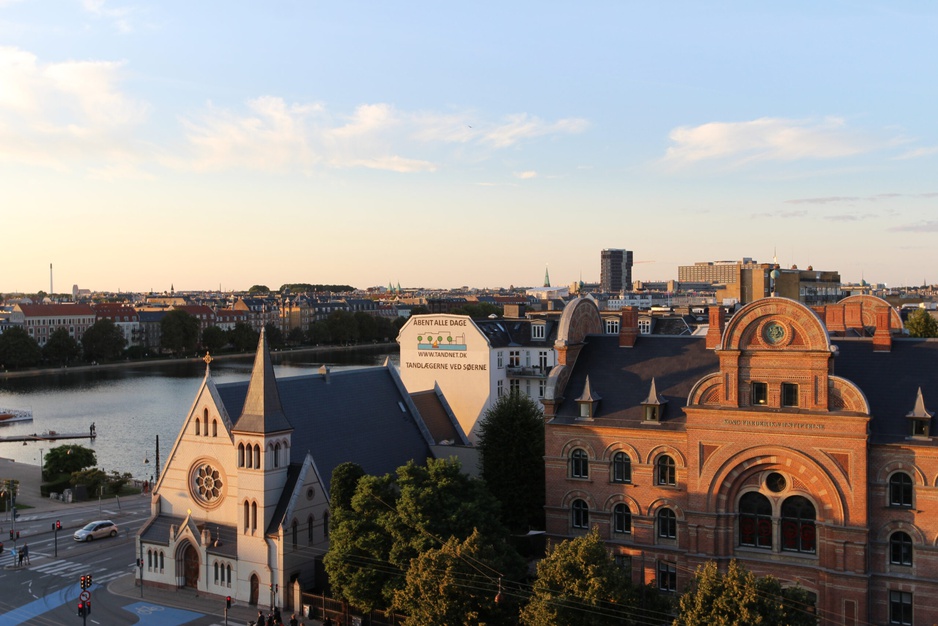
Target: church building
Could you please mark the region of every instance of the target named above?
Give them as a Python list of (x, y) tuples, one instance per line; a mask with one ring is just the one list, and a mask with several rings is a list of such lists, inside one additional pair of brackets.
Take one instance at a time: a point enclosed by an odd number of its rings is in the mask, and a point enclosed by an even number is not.
[(357, 463), (370, 475), (384, 475), (413, 460), (419, 463), (436, 456), (446, 457), (468, 442), (441, 394), (433, 390), (410, 396), (391, 365), (277, 379), (262, 331), (251, 375), (246, 382), (215, 384), (209, 366), (153, 492), (150, 519), (138, 534), (138, 550), (143, 563), (143, 583), (173, 588), (185, 587), (255, 605), (296, 609), (300, 590), (322, 584), (316, 569), (328, 547), (329, 509), (329, 482), (334, 468), (345, 461)]
[(600, 314), (588, 299), (574, 300), (563, 315), (578, 333), (558, 340), (558, 365), (551, 373), (545, 405), (547, 533), (558, 539), (581, 535), (595, 527), (635, 583), (654, 583), (662, 591), (681, 593), (700, 565), (714, 559), (722, 568), (733, 558), (757, 575), (774, 575), (786, 586), (798, 585), (813, 594), (815, 605), (809, 608), (823, 624), (930, 624), (938, 622), (938, 444), (931, 431), (934, 409), (938, 404), (938, 341), (903, 338), (897, 313), (885, 300), (859, 295), (836, 304), (813, 308), (783, 297), (762, 298), (740, 308), (728, 321), (722, 308), (712, 307), (707, 337), (639, 335), (636, 309), (623, 309), (619, 336), (603, 335)]

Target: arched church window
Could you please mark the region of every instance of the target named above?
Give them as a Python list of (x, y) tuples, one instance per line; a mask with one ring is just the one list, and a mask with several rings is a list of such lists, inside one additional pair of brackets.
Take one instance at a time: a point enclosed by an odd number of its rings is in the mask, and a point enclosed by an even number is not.
[(245, 448), (243, 443), (239, 443), (238, 448), (238, 462), (237, 460), (238, 467), (245, 467)]
[(773, 542), (772, 506), (767, 497), (757, 492), (748, 492), (741, 497), (739, 503), (739, 545), (771, 549)]
[(201, 434), (201, 422), (199, 418), (195, 418), (195, 435), (198, 435), (197, 436)]
[(781, 510), (781, 536), (782, 550), (809, 553), (816, 553), (816, 510), (814, 506), (808, 499), (801, 496), (791, 496), (783, 502)]

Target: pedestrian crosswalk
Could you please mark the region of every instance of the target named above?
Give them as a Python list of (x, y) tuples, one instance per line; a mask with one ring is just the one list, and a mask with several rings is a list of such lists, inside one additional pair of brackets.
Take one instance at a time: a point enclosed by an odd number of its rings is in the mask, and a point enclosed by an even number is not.
[(81, 575), (89, 574), (93, 575), (94, 584), (104, 585), (124, 575), (131, 570), (116, 571), (98, 568), (96, 569), (91, 567), (87, 564), (64, 560), (52, 560), (39, 564), (28, 566), (30, 570), (44, 574), (57, 576), (71, 578)]

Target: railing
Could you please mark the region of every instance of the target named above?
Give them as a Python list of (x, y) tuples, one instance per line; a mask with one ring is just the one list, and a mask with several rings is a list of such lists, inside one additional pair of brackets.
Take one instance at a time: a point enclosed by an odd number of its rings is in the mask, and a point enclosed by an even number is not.
[(330, 597), (308, 593), (303, 593), (301, 597), (303, 608), (304, 617), (324, 622), (328, 616), (336, 626), (396, 626), (404, 622), (405, 616), (378, 610), (367, 612), (361, 612), (341, 601)]
[(522, 378), (535, 378), (537, 379), (546, 378), (548, 374), (549, 369), (543, 369), (538, 366), (508, 366), (505, 371), (509, 377)]

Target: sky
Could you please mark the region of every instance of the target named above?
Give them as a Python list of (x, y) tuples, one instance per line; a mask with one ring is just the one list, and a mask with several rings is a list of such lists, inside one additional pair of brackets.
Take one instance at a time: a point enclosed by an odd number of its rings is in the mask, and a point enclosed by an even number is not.
[(675, 280), (678, 265), (743, 258), (840, 272), (843, 280), (914, 286), (938, 279), (938, 5), (927, 2), (689, 2), (585, 1), (218, 1), (0, 0), (0, 291), (48, 292), (54, 266), (54, 292), (70, 292), (73, 284), (96, 291), (235, 290), (297, 282), (434, 288), (540, 286), (547, 268), (553, 285), (598, 281), (602, 248), (634, 250), (634, 280)]

